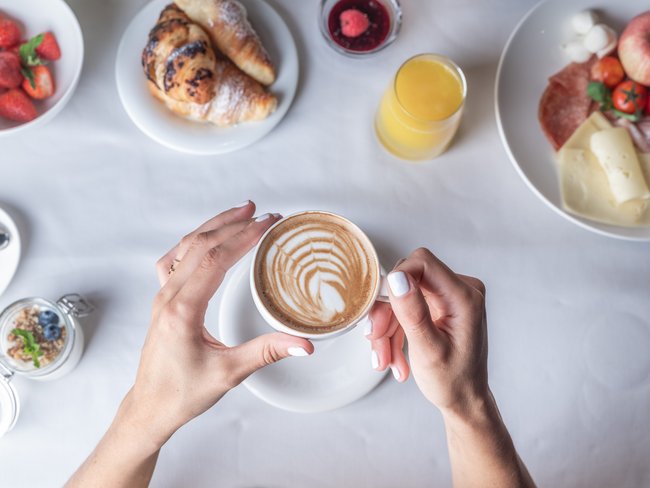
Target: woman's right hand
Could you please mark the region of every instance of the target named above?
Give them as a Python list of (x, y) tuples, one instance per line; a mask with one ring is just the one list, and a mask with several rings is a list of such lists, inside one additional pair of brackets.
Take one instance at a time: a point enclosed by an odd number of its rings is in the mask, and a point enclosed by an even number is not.
[(410, 364), (416, 383), (426, 398), (443, 411), (461, 412), (471, 408), (475, 401), (484, 401), (490, 397), (487, 380), (487, 340), (485, 302), (485, 286), (478, 279), (454, 273), (428, 250), (423, 248), (415, 250), (407, 259), (401, 261), (388, 276), (390, 292), (390, 304), (378, 303), (371, 312), (372, 330), (368, 337), (377, 356), (380, 370), (390, 366), (399, 381), (405, 381), (410, 370), (402, 349), (404, 333), (408, 341), (408, 353)]
[(454, 487), (534, 488), (535, 484), (516, 450), (489, 389), (487, 378), (487, 330), (485, 306), (485, 287), (478, 279), (454, 273), (427, 249), (418, 249), (398, 264), (388, 276), (390, 304), (378, 303), (370, 314), (373, 322), (370, 338), (379, 361), (379, 369), (391, 366), (400, 382), (407, 378), (409, 367), (402, 348), (404, 336), (408, 339), (408, 354), (415, 381), (425, 397), (441, 410), (445, 424)]

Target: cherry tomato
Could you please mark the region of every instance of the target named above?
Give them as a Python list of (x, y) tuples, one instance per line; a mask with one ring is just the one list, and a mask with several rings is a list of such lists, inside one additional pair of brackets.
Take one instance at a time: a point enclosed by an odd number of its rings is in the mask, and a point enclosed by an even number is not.
[(628, 80), (619, 84), (613, 91), (612, 98), (614, 108), (624, 113), (633, 114), (645, 108), (647, 100), (647, 89), (642, 85), (630, 80)]
[(625, 74), (624, 70), (620, 62), (617, 58), (611, 56), (607, 56), (600, 59), (592, 66), (591, 73), (591, 78), (595, 81), (603, 82), (608, 88), (613, 88), (623, 81)]

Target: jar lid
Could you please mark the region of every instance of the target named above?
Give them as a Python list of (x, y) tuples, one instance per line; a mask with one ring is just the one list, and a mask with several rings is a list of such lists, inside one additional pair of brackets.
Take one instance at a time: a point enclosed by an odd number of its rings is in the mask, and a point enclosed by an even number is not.
[(19, 414), (20, 405), (18, 396), (16, 390), (9, 382), (10, 374), (6, 374), (0, 371), (0, 438), (12, 429), (16, 422)]

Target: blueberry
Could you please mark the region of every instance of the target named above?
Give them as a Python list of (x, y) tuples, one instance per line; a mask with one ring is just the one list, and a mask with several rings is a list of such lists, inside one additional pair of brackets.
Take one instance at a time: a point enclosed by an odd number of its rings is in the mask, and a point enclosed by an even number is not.
[(54, 312), (50, 310), (44, 310), (39, 313), (38, 320), (39, 324), (44, 327), (51, 324), (55, 325), (59, 323), (59, 316)]
[(58, 339), (61, 335), (61, 329), (58, 325), (54, 324), (47, 324), (43, 329), (43, 334), (46, 340), (50, 341), (54, 341)]

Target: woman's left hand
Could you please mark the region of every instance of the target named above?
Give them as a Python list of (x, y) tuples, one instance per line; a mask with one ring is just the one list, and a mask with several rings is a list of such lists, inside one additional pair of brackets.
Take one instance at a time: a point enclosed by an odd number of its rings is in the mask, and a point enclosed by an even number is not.
[(185, 237), (156, 264), (161, 288), (154, 301), (150, 328), (144, 346), (135, 384), (129, 394), (130, 407), (141, 424), (147, 425), (149, 434), (161, 445), (182, 425), (209, 409), (226, 393), (258, 369), (292, 355), (307, 355), (313, 352), (313, 346), (308, 340), (280, 333), (267, 334), (235, 347), (227, 347), (211, 335), (203, 325), (208, 303), (222, 282), (226, 273), (237, 261), (254, 247), (264, 232), (281, 217), (276, 214), (266, 214), (253, 220), (255, 206), (251, 201), (216, 216)]

